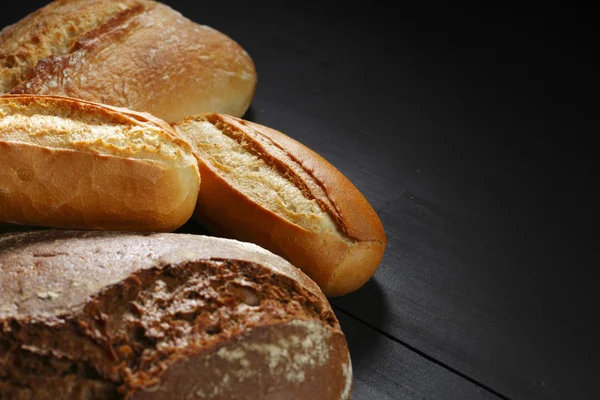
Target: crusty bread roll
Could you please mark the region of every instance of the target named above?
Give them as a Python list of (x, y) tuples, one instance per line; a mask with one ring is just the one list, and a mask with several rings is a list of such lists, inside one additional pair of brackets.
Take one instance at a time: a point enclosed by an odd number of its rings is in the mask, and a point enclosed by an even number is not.
[(243, 115), (250, 103), (256, 87), (256, 71), (250, 56), (232, 39), (212, 28), (194, 23), (164, 4), (146, 0), (56, 0), (0, 32), (0, 92), (61, 95), (147, 112), (167, 121), (180, 121), (186, 116), (201, 112), (220, 112), (238, 116)]
[(61, 97), (21, 95), (0, 95), (0, 221), (19, 224), (62, 228), (151, 231), (172, 231), (187, 222), (194, 210), (200, 183), (197, 162), (188, 143), (180, 138), (168, 124), (150, 115), (79, 100)]
[(352, 387), (352, 370), (346, 340), (326, 299), (315, 284), (297, 269), (281, 258), (254, 245), (225, 239), (180, 234), (50, 231), (0, 235), (0, 398), (41, 400), (100, 399), (349, 399)]
[(255, 243), (283, 256), (310, 276), (328, 296), (340, 296), (358, 289), (374, 274), (382, 258), (386, 243), (386, 237), (379, 217), (359, 190), (339, 171), (319, 155), (282, 133), (258, 124), (225, 115), (204, 114), (189, 118), (173, 126), (191, 143), (198, 158), (203, 182), (195, 212), (196, 219), (219, 235)]

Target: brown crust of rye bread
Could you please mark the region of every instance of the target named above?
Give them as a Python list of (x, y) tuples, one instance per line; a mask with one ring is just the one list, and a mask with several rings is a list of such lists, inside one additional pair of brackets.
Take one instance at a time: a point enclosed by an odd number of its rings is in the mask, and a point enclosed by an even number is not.
[(255, 245), (226, 239), (179, 234), (56, 231), (49, 230), (0, 235), (0, 267), (0, 398), (65, 399), (258, 399), (308, 399), (317, 395), (321, 399), (349, 399), (352, 387), (352, 368), (345, 338), (328, 302), (314, 282), (283, 259)]

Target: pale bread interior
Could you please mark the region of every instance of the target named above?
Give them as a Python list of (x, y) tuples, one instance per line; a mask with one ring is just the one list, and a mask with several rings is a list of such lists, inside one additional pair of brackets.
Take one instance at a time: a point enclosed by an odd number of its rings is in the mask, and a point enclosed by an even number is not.
[(87, 112), (76, 110), (59, 102), (53, 105), (31, 103), (25, 106), (11, 100), (0, 102), (0, 141), (24, 143), (55, 149), (66, 149), (120, 157), (177, 163), (186, 158), (187, 163), (194, 163), (193, 157), (183, 151), (163, 129), (149, 122), (127, 124), (110, 119), (102, 112)]
[(244, 142), (244, 135), (240, 132), (224, 129), (220, 129), (208, 121), (190, 119), (176, 126), (179, 130), (190, 142), (199, 156), (215, 171), (231, 185), (258, 204), (292, 223), (314, 232), (340, 236), (340, 231), (337, 225), (330, 215), (322, 209), (316, 200), (308, 196), (286, 177), (275, 167), (267, 162)]

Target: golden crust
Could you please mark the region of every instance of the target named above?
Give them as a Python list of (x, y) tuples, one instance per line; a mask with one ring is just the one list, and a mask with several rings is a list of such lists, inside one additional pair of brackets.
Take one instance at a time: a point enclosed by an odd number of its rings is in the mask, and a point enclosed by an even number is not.
[[(57, 113), (66, 112), (76, 118), (92, 117), (105, 123), (160, 133), (161, 140), (165, 143), (152, 158), (134, 158), (127, 148), (118, 149), (123, 155), (99, 152), (85, 147), (74, 149), (39, 145), (22, 141), (4, 140), (10, 133), (10, 123), (0, 131), (0, 151), (3, 155), (0, 159), (0, 220), (16, 224), (83, 229), (161, 231), (173, 231), (186, 222), (193, 212), (200, 182), (197, 166), (188, 143), (183, 140), (165, 123), (149, 115), (67, 98), (26, 96), (0, 96), (0, 106), (10, 105), (14, 107), (33, 108)], [(167, 147), (179, 153), (175, 158), (162, 154)]]
[[(25, 93), (68, 96), (151, 113), (169, 122), (182, 120), (185, 116), (208, 111), (219, 112), (241, 116), (248, 108), (256, 88), (256, 70), (250, 57), (235, 41), (214, 29), (194, 23), (166, 5), (146, 0), (119, 2), (104, 0), (93, 2), (92, 6), (79, 9), (68, 2), (57, 1), (21, 21), (0, 36), (0, 60), (24, 59), (23, 65), (5, 62), (0, 65), (0, 76), (8, 75), (0, 89), (14, 93)], [(39, 46), (29, 43), (27, 52), (16, 51), (8, 42), (12, 31), (34, 30), (32, 36), (41, 38)], [(79, 13), (85, 12), (111, 17), (97, 19), (97, 24), (88, 23), (66, 32), (59, 23), (72, 24), (71, 18), (84, 19)], [(47, 45), (49, 35), (59, 36), (58, 45)], [(54, 29), (43, 28), (45, 24), (53, 22)], [(114, 12), (115, 4), (121, 4), (118, 11)], [(14, 78), (14, 73), (24, 78)]]
[(126, 108), (113, 106), (101, 103), (57, 95), (14, 94), (4, 94), (0, 96), (0, 104), (18, 104), (26, 107), (32, 104), (38, 105), (41, 107), (54, 107), (60, 102), (60, 108), (67, 109), (74, 113), (97, 113), (108, 122), (130, 125), (139, 125), (144, 123), (148, 123), (158, 127), (162, 130), (164, 135), (167, 135), (179, 145), (191, 149), (190, 145), (178, 135), (170, 124), (159, 118), (149, 113), (136, 111)]
[(114, 16), (124, 11), (142, 4), (150, 5), (152, 2), (133, 0), (63, 0), (52, 2), (25, 17), (16, 23), (6, 27), (0, 32), (0, 93), (8, 92), (15, 86), (23, 82), (28, 72), (40, 61), (48, 57), (66, 55), (70, 50), (72, 45), (81, 35), (102, 25)]
[[(248, 121), (243, 121), (245, 125), (257, 130), (281, 146), (290, 155), (324, 187), (330, 201), (334, 206), (341, 221), (342, 228), (347, 235), (358, 241), (372, 241), (385, 245), (385, 233), (378, 215), (361, 192), (336, 168), (321, 156), (292, 138), (273, 129)], [(224, 118), (231, 121), (240, 119), (229, 117)]]
[[(195, 149), (203, 181), (203, 188), (199, 195), (194, 217), (218, 234), (258, 244), (282, 256), (301, 269), (314, 280), (328, 296), (333, 297), (349, 293), (361, 287), (375, 272), (383, 256), (386, 244), (386, 236), (379, 218), (366, 199), (344, 175), (316, 153), (278, 131), (253, 123), (226, 115), (205, 114), (189, 118), (185, 121), (174, 125), (180, 134), (188, 139)], [(210, 121), (221, 129), (235, 129), (245, 132), (244, 143), (249, 150), (257, 134), (265, 136), (286, 153), (287, 157), (280, 157), (272, 153), (266, 154), (264, 146), (257, 154), (280, 168), (288, 164), (283, 173), (292, 182), (304, 181), (303, 192), (315, 200), (324, 194), (310, 189), (317, 185), (323, 189), (327, 199), (320, 199), (319, 204), (338, 222), (339, 232), (335, 234), (328, 234), (299, 226), (263, 206), (250, 196), (242, 192), (233, 182), (226, 180), (210, 162), (203, 157), (193, 131), (187, 130), (185, 125), (197, 120)], [(304, 173), (298, 173), (298, 165)]]

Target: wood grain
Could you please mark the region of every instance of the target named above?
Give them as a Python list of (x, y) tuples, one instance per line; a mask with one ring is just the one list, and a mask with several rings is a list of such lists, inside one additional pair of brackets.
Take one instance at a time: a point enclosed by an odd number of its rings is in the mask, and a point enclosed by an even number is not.
[[(595, 391), (591, 374), (597, 354), (594, 338), (598, 333), (589, 319), (598, 300), (592, 288), (591, 239), (585, 235), (588, 211), (592, 210), (584, 173), (590, 165), (590, 152), (582, 151), (580, 160), (573, 152), (581, 151), (582, 123), (571, 109), (545, 99), (543, 89), (553, 75), (545, 68), (531, 80), (529, 72), (556, 60), (554, 51), (568, 51), (560, 48), (536, 47), (541, 39), (517, 25), (514, 35), (503, 35), (510, 27), (501, 23), (479, 28), (472, 14), (458, 17), (462, 26), (445, 20), (443, 12), (434, 16), (423, 13), (395, 21), (382, 15), (375, 26), (373, 13), (363, 10), (344, 10), (339, 17), (329, 10), (307, 8), (290, 10), (271, 5), (244, 8), (253, 25), (252, 35), (243, 35), (243, 22), (232, 28), (253, 56), (259, 72), (259, 88), (249, 119), (280, 129), (318, 151), (342, 170), (365, 194), (379, 212), (388, 231), (389, 250), (375, 279), (388, 306), (384, 314), (367, 289), (333, 302), (343, 310), (362, 319), (477, 382), (509, 398), (556, 399), (574, 397), (587, 398)], [(550, 134), (568, 127), (573, 136), (556, 139)], [(225, 30), (226, 22), (215, 15), (213, 20)], [(475, 27), (479, 35), (470, 35)]]
[(390, 399), (500, 399), (498, 397), (404, 347), (343, 313), (336, 312), (349, 343), (355, 377), (353, 395), (353, 400)]
[[(595, 287), (594, 272), (598, 264), (596, 172), (597, 156), (590, 137), (598, 131), (597, 108), (583, 100), (596, 93), (597, 67), (592, 61), (591, 20), (578, 12), (566, 9), (551, 17), (543, 9), (530, 14), (523, 10), (390, 9), (374, 4), (366, 6), (268, 2), (210, 2), (165, 1), (190, 18), (225, 32), (247, 50), (256, 63), (259, 81), (255, 99), (246, 118), (285, 132), (320, 153), (348, 176), (378, 210), (388, 234), (388, 250), (380, 268), (371, 282), (354, 294), (333, 301), (350, 343), (356, 371), (355, 398), (482, 398), (534, 399), (595, 398), (599, 331), (595, 323), (600, 296)], [(33, 2), (2, 14), (1, 22), (15, 22)], [(202, 232), (196, 225), (185, 225), (183, 232)], [(372, 326), (374, 330), (348, 316), (352, 315)]]

